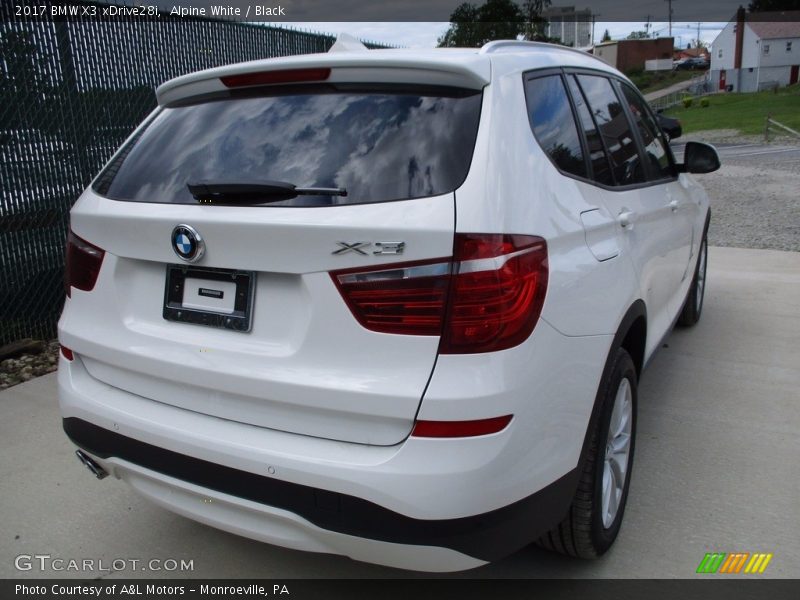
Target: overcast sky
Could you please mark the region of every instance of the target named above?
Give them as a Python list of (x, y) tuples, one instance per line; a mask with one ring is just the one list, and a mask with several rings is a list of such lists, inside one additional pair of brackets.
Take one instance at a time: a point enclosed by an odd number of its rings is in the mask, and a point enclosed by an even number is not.
[[(448, 28), (448, 23), (438, 23), (415, 22), (411, 23), (395, 22), (299, 22), (282, 24), (319, 32), (334, 34), (345, 32), (361, 39), (414, 48), (435, 47), (438, 39)], [(595, 23), (595, 38), (598, 42), (607, 28), (613, 39), (623, 39), (632, 31), (644, 30), (646, 25), (642, 22), (623, 23), (619, 22), (599, 22)], [(684, 47), (697, 37), (697, 23), (673, 22), (672, 31), (676, 46)], [(723, 23), (700, 23), (700, 38), (707, 44), (711, 44), (723, 26)], [(669, 36), (669, 23), (651, 23), (650, 32), (662, 37)]]

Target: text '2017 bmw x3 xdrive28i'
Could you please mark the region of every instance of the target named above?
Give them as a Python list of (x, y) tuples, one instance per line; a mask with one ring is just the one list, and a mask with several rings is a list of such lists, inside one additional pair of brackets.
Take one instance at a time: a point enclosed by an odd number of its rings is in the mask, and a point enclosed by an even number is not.
[(686, 172), (709, 172), (720, 165), (713, 147), (687, 143), (684, 163), (677, 165), (651, 110), (629, 81), (599, 60), (578, 51), (544, 44), (493, 42), (480, 49), (348, 51), (267, 60), (218, 68), (177, 78), (158, 88), (159, 106), (125, 143), (73, 207), (67, 270), (68, 298), (58, 327), (63, 353), (58, 374), (65, 433), (79, 446), (79, 458), (100, 476), (112, 474), (168, 509), (219, 528), (275, 544), (412, 569), (443, 571), (471, 568), (502, 557), (535, 541), (581, 558), (600, 555), (610, 547), (620, 527), (631, 475), (636, 425), (637, 383), (643, 367), (676, 320), (692, 325), (702, 310), (709, 211), (707, 196)]

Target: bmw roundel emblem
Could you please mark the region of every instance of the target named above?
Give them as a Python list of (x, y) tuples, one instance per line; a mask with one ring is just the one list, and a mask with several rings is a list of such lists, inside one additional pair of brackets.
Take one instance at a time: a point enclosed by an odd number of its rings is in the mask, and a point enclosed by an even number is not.
[(173, 229), (171, 237), (171, 241), (173, 249), (179, 258), (187, 262), (196, 262), (203, 256), (205, 249), (205, 244), (201, 236), (195, 229), (188, 225), (180, 224)]

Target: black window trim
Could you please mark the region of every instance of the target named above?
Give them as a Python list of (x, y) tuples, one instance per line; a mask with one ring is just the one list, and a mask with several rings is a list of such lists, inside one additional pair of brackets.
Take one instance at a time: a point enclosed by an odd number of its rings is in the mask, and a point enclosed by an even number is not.
[[(525, 94), (527, 108), (527, 85), (528, 81), (542, 77), (560, 74), (573, 111), (573, 117), (583, 150), (588, 143), (585, 139), (585, 135), (574, 111), (574, 100), (564, 78), (568, 74), (581, 74), (605, 77), (611, 81), (615, 94), (621, 93), (616, 88), (613, 81), (628, 83), (618, 75), (604, 70), (570, 66), (568, 67), (546, 67), (529, 70), (522, 73), (523, 90)], [(579, 176), (563, 170), (552, 160), (547, 152), (542, 148), (544, 154), (555, 168), (563, 175), (570, 178), (605, 190), (620, 192), (645, 188), (677, 181), (679, 174), (676, 167), (673, 178), (647, 179), (643, 182), (621, 185), (610, 186), (588, 178)], [(634, 139), (640, 156), (640, 160), (644, 160), (638, 129), (631, 119), (628, 108), (624, 106), (626, 117), (633, 131)], [(541, 149), (541, 147), (530, 123), (530, 116), (526, 114), (532, 135)], [(670, 148), (667, 144), (669, 154), (674, 165), (676, 165)], [(585, 155), (584, 160), (590, 162), (590, 158)], [(593, 173), (593, 169), (587, 171)]]

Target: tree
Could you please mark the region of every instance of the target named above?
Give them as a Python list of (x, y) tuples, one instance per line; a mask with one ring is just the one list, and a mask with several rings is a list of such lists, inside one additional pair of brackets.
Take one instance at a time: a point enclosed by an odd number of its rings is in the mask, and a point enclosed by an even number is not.
[(480, 7), (466, 2), (458, 6), (450, 16), (450, 27), (438, 40), (438, 47), (479, 47), (492, 40), (507, 39), (520, 39), (543, 41), (556, 41), (546, 36), (546, 22), (541, 16), (542, 9), (550, 4), (550, 0), (526, 0), (522, 9), (513, 0), (488, 0)]
[(606, 29), (602, 37), (601, 42), (606, 42), (611, 41), (611, 38), (610, 33), (608, 29)]
[(637, 39), (646, 39), (649, 37), (647, 31), (633, 31), (628, 35), (626, 39), (636, 40)]
[(479, 9), (470, 3), (463, 3), (456, 8), (450, 16), (450, 26), (443, 36), (438, 39), (438, 47), (480, 47), (478, 40), (480, 36), (478, 24), (479, 16)]
[(531, 41), (555, 41), (547, 36), (547, 20), (541, 16), (543, 10), (551, 5), (551, 0), (525, 0), (522, 9), (522, 13), (524, 18), (523, 35), (523, 39)]
[(787, 11), (794, 10), (800, 10), (800, 0), (751, 0), (748, 9), (751, 12)]

